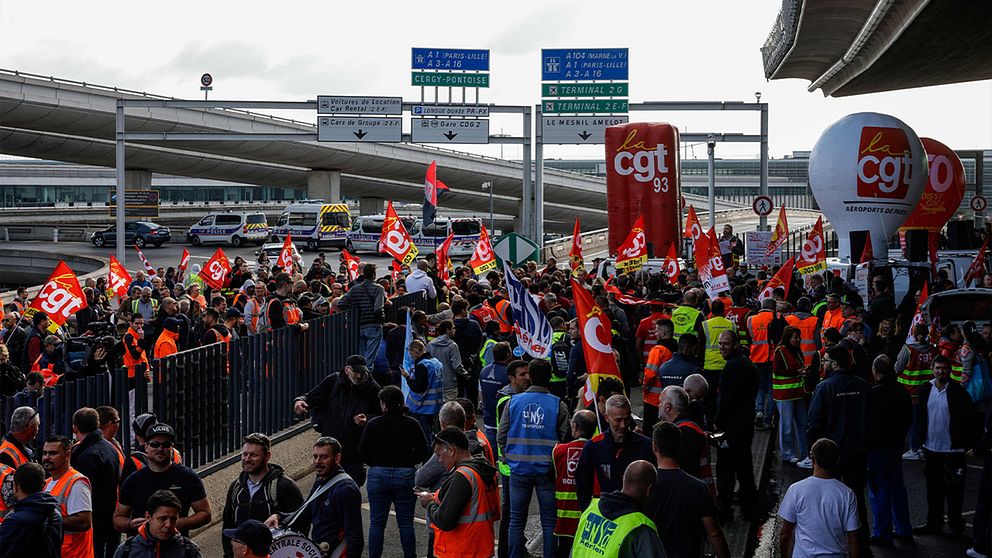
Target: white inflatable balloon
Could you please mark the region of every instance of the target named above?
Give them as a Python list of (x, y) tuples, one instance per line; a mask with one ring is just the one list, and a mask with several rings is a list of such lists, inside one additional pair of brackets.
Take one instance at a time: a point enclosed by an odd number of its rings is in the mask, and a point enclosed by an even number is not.
[(843, 117), (825, 130), (812, 150), (809, 162), (809, 179), (812, 191), (824, 215), (838, 233), (838, 256), (842, 261), (852, 258), (849, 233), (853, 231), (870, 231), (873, 253), (884, 258), (889, 239), (913, 211), (925, 189), (928, 176), (927, 157), (920, 139), (910, 127), (895, 117), (877, 113), (857, 113)]

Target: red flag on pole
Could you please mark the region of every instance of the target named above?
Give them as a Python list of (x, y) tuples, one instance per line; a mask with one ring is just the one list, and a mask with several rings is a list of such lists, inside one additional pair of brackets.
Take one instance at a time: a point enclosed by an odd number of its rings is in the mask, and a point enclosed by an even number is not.
[(580, 269), (584, 267), (584, 261), (582, 251), (582, 241), (580, 227), (580, 221), (578, 217), (576, 218), (573, 229), (572, 243), (569, 256), (570, 258), (570, 268), (573, 274), (573, 275)]
[(379, 250), (390, 255), (404, 265), (409, 265), (416, 257), (419, 251), (394, 209), (391, 200), (387, 204), (386, 213), (379, 240)]
[(920, 294), (916, 309), (907, 332), (906, 343), (914, 343), (913, 330), (917, 324), (925, 323), (924, 317), (922, 311), (922, 307), (928, 298), (928, 283), (925, 282), (920, 292)]
[(964, 283), (967, 288), (972, 280), (976, 281), (976, 286), (981, 286), (981, 281), (985, 273), (985, 268), (984, 263), (985, 253), (989, 247), (989, 238), (987, 237), (975, 257), (964, 276)]
[(291, 239), (291, 235), (287, 233), (284, 243), (277, 260), (276, 265), (282, 268), (285, 273), (291, 274), (293, 270), (293, 244)]
[(66, 322), (70, 316), (87, 307), (88, 303), (78, 282), (76, 275), (64, 261), (61, 260), (24, 313), (26, 318), (30, 318), (39, 311), (46, 313), (51, 323), (48, 328), (50, 332), (54, 332)]
[(224, 287), (226, 277), (231, 271), (230, 263), (222, 248), (218, 248), (211, 258), (206, 263), (200, 275), (205, 284), (218, 291)]
[(764, 288), (758, 297), (759, 302), (771, 297), (775, 288), (782, 287), (785, 291), (785, 298), (787, 298), (791, 284), (795, 261), (794, 257), (786, 261), (776, 274), (767, 282)]
[(496, 259), (488, 232), (485, 226), (482, 224), (479, 239), (469, 263), (472, 268), (475, 275), (480, 275), (497, 267)]
[(451, 266), (449, 254), (454, 235), (452, 230), (441, 245), (439, 245), (435, 251), (437, 262), (439, 278), (447, 284), (450, 278), (450, 266)]
[(678, 261), (675, 244), (674, 242), (669, 245), (669, 249), (664, 262), (663, 267), (665, 273), (670, 283), (673, 285), (677, 284), (679, 275), (681, 271)]
[(687, 215), (685, 229), (683, 235), (686, 238), (690, 238), (694, 241), (698, 241), (699, 237), (703, 235), (703, 230), (700, 223), (693, 206), (689, 204)]
[(801, 274), (806, 275), (826, 270), (826, 253), (825, 238), (823, 233), (822, 220), (822, 216), (820, 216), (814, 226), (810, 231), (806, 240), (803, 245), (798, 258), (796, 264)]
[(632, 229), (623, 243), (618, 248), (615, 266), (619, 272), (624, 273), (639, 270), (647, 261), (647, 251), (646, 238), (643, 219), (643, 215), (639, 215)]
[(345, 264), (346, 265), (349, 281), (354, 281), (358, 278), (360, 259), (356, 256), (349, 253), (346, 249), (342, 249), (341, 253), (341, 257)]
[(178, 267), (177, 280), (181, 280), (185, 272), (188, 267), (190, 260), (190, 254), (186, 248), (184, 248), (181, 258), (180, 263)]
[(588, 375), (586, 383), (585, 400), (587, 404), (594, 401), (600, 379), (607, 377), (614, 377), (622, 381), (617, 362), (611, 345), (612, 339), (612, 332), (610, 320), (602, 310), (595, 303), (590, 293), (579, 283), (571, 278), (573, 299), (576, 306), (576, 310)]
[(870, 231), (867, 231), (865, 243), (861, 256), (860, 261), (861, 264), (870, 262), (874, 259), (873, 250)]
[(766, 250), (766, 256), (775, 252), (785, 241), (788, 237), (789, 233), (785, 208), (783, 204), (780, 208), (780, 210), (777, 222)]
[(428, 167), (425, 178), (425, 183), (424, 198), (422, 210), (423, 225), (428, 226), (434, 222), (439, 199), (440, 191), (449, 189), (444, 183), (436, 178), (437, 169), (436, 161), (432, 161)]
[(144, 255), (140, 248), (136, 245), (134, 245), (138, 255), (148, 276), (152, 276), (156, 275), (156, 271), (154, 267), (150, 263)]
[(132, 282), (132, 278), (124, 266), (117, 260), (115, 256), (111, 255), (108, 274), (108, 297), (116, 296), (122, 299), (126, 297), (128, 285)]

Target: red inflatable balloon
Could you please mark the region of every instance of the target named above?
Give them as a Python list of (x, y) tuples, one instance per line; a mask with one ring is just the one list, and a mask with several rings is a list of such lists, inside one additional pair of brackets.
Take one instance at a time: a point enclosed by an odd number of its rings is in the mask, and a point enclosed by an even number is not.
[(938, 141), (928, 138), (920, 138), (927, 156), (929, 167), (929, 177), (924, 193), (914, 210), (902, 225), (901, 230), (912, 229), (922, 229), (934, 232), (939, 231), (953, 216), (963, 200), (965, 187), (965, 172), (962, 162), (953, 150)]

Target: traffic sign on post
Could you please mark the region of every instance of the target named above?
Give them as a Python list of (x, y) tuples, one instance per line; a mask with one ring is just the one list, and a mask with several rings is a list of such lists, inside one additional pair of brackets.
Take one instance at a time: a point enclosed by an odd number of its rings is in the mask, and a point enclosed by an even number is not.
[(489, 140), (489, 119), (458, 119), (412, 118), (412, 139), (414, 143), (448, 143), (471, 144), (487, 144)]
[(318, 141), (339, 142), (367, 142), (397, 143), (401, 141), (402, 135), (402, 118), (352, 117), (341, 117), (331, 116), (318, 118), (318, 126), (317, 131)]
[(528, 261), (539, 262), (540, 254), (540, 247), (530, 239), (515, 233), (509, 233), (499, 238), (494, 245), (493, 250), (501, 266), (504, 261), (514, 265), (518, 265), (523, 262)]
[(624, 113), (628, 112), (628, 101), (625, 99), (588, 99), (584, 100), (546, 100), (542, 101), (542, 112), (549, 114), (574, 113)]
[(973, 211), (980, 212), (985, 210), (987, 206), (987, 202), (985, 197), (981, 195), (975, 195), (970, 202), (970, 206)]
[(543, 144), (603, 144), (605, 140), (605, 129), (610, 126), (628, 123), (628, 116), (579, 117), (571, 116), (544, 116), (541, 122), (541, 136)]
[(770, 215), (773, 209), (773, 201), (769, 196), (763, 195), (759, 195), (753, 200), (752, 207), (753, 211), (758, 215), (764, 217)]
[(625, 82), (618, 82), (616, 83), (548, 83), (542, 84), (542, 97), (628, 97), (629, 84)]
[(350, 96), (335, 96), (319, 95), (317, 99), (317, 114), (355, 114), (402, 115), (402, 97)]
[(412, 58), (411, 69), (475, 71), (489, 71), (489, 57), (490, 51), (486, 49), (453, 49), (431, 48), (416, 48), (412, 48)]

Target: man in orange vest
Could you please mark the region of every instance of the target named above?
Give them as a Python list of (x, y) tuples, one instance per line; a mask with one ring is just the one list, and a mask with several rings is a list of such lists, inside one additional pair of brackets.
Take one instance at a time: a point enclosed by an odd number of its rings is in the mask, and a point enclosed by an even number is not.
[(131, 315), (130, 327), (123, 337), (124, 353), (123, 363), (127, 369), (130, 386), (133, 390), (136, 373), (143, 373), (147, 379), (150, 379), (150, 365), (145, 351), (142, 347), (144, 336), (144, 319), (138, 312)]
[[(14, 468), (0, 463), (0, 488), (7, 486), (12, 486), (13, 478)], [(3, 493), (7, 491), (0, 490), (0, 523), (2, 523), (6, 514), (15, 501), (12, 493), (6, 498)]]
[(816, 332), (818, 319), (811, 312), (811, 302), (809, 298), (805, 297), (801, 297), (797, 302), (796, 311), (785, 318), (789, 325), (798, 328), (801, 334), (800, 349), (803, 354), (805, 367), (810, 365), (817, 350), (817, 337)]
[[(660, 404), (660, 395), (664, 387), (660, 379), (659, 372), (662, 365), (672, 357), (672, 351), (664, 345), (656, 343), (648, 354), (643, 373), (642, 389), (643, 405), (643, 419), (642, 432), (650, 432), (654, 425), (658, 420), (658, 411)], [(662, 339), (663, 329), (667, 329), (671, 333), (671, 322), (667, 318), (656, 320), (654, 328), (654, 335), (656, 340)]]
[(826, 344), (823, 336), (827, 329), (835, 327), (839, 332), (844, 323), (843, 310), (841, 306), (841, 296), (835, 293), (831, 293), (826, 296), (826, 304), (824, 312), (820, 319), (819, 330), (821, 338), (821, 346)]
[(0, 464), (8, 465), (15, 470), (22, 465), (34, 459), (34, 451), (28, 445), (38, 434), (40, 424), (39, 411), (31, 406), (22, 406), (13, 411), (10, 422), (10, 429), (0, 444)]
[(71, 467), (69, 462), (70, 448), (70, 439), (64, 436), (54, 436), (47, 439), (42, 452), (42, 463), (45, 470), (50, 476), (45, 488), (58, 502), (62, 518), (63, 535), (62, 558), (94, 558), (94, 551), (92, 521), (92, 493), (89, 479)]
[(450, 426), (441, 430), (434, 438), (434, 452), (446, 469), (452, 472), (436, 493), (421, 492), (417, 495), (420, 503), (427, 511), (427, 516), (435, 533), (434, 554), (439, 558), (489, 558), (495, 554), (494, 524), (500, 515), (500, 503), (496, 477), (496, 468), (482, 458), (472, 457), (469, 451), (467, 437), (459, 428)]
[(750, 359), (757, 369), (759, 376), (759, 387), (755, 403), (755, 426), (760, 429), (768, 427), (772, 422), (773, 404), (771, 382), (771, 370), (773, 341), (770, 337), (770, 327), (773, 320), (776, 316), (775, 310), (777, 302), (770, 297), (761, 302), (761, 311), (747, 318), (747, 329), (751, 340)]
[(555, 476), (555, 493), (557, 518), (554, 531), (556, 538), (556, 556), (563, 557), (569, 556), (577, 527), (583, 510), (578, 505), (575, 473), (582, 451), (587, 442), (595, 435), (597, 420), (593, 412), (584, 409), (576, 412), (570, 421), (572, 441), (558, 444), (553, 449), (553, 460)]
[(164, 321), (162, 331), (155, 343), (153, 355), (156, 360), (161, 359), (178, 352), (178, 347), (177, 342), (179, 335), (179, 320), (170, 317)]

